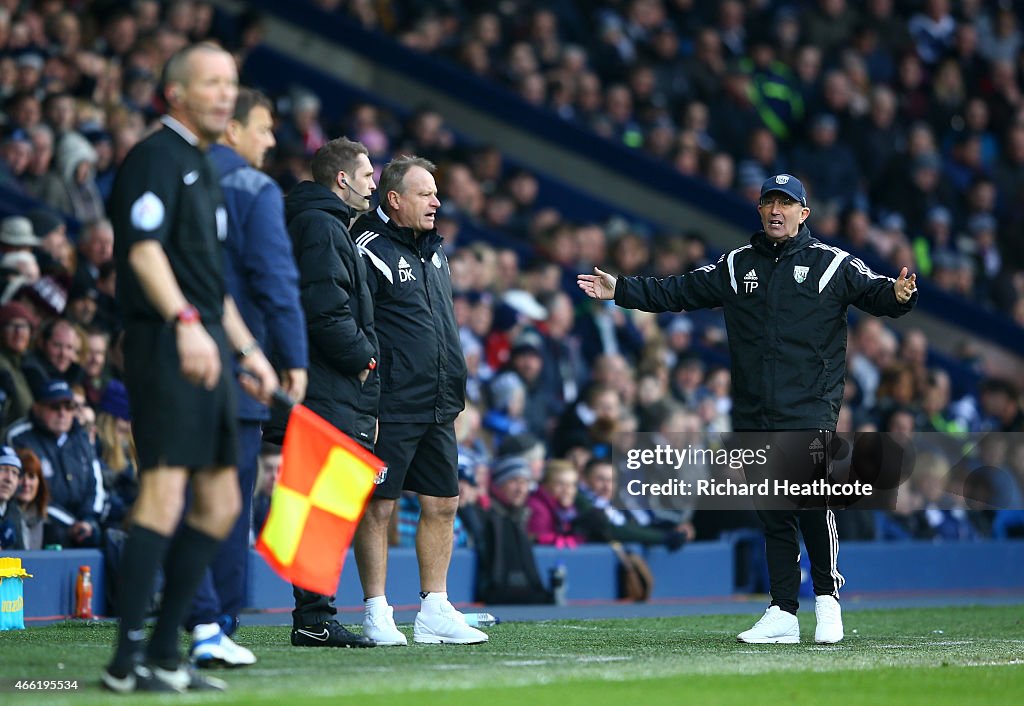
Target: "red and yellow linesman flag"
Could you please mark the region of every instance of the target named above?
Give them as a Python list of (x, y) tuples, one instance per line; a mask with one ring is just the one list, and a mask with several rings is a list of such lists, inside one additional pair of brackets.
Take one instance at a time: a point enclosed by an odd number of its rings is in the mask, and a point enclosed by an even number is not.
[(304, 406), (296, 404), (292, 409), (284, 440), (280, 473), (272, 495), (270, 511), (256, 546), (257, 550), (282, 578), (304, 589), (331, 596), (336, 592), (347, 551), (373, 488), (375, 477), (386, 466), (383, 462), (325, 420)]

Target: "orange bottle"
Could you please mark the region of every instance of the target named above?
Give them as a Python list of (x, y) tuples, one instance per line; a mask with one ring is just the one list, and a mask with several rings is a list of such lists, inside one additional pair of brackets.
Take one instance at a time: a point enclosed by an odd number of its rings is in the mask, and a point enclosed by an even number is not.
[(92, 608), (92, 597), (93, 587), (91, 579), (91, 568), (88, 566), (80, 566), (76, 587), (76, 602), (74, 616), (75, 618), (92, 619), (94, 616)]

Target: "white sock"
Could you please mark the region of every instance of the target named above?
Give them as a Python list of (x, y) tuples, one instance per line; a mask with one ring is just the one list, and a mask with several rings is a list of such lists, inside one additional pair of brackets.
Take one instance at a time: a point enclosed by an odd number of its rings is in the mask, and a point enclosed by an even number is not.
[(447, 592), (431, 592), (421, 599), (421, 610), (428, 612), (437, 612), (440, 608), (447, 600), (448, 596)]
[(193, 640), (199, 642), (210, 638), (221, 632), (221, 626), (217, 623), (196, 625), (193, 631)]
[(388, 604), (386, 597), (387, 596), (381, 595), (368, 598), (364, 600), (364, 610), (366, 614), (373, 614), (382, 612), (387, 608)]

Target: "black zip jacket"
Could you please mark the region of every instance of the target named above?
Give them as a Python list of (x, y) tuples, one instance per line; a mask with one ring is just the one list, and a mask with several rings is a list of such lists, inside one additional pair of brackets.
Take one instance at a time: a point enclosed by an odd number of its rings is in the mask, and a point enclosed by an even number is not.
[(305, 405), (363, 445), (372, 448), (379, 402), (380, 382), (377, 372), (372, 370), (363, 384), (358, 377), (379, 354), (374, 324), (373, 303), (369, 288), (371, 278), (347, 227), (354, 213), (338, 196), (322, 185), (307, 181), (295, 186), (285, 200), (285, 216), (299, 273), (300, 298), (305, 316), (309, 345), (309, 378)]
[(379, 371), (381, 378), (380, 421), (385, 422), (450, 423), (465, 406), (466, 369), (454, 313), (449, 265), (441, 247), (442, 239), (434, 230), (415, 237), (411, 229), (398, 227), (379, 209), (361, 215), (351, 229), (366, 262), (374, 297), (376, 326), (381, 352)]
[(835, 429), (841, 403), (846, 374), (847, 307), (853, 305), (873, 315), (902, 316), (916, 305), (916, 292), (907, 304), (898, 304), (893, 287), (894, 279), (873, 273), (861, 260), (814, 238), (804, 225), (796, 236), (776, 246), (770, 243), (763, 231), (754, 234), (749, 244), (725, 254), (716, 262), (686, 274), (661, 279), (645, 277), (618, 277), (614, 300), (621, 306), (655, 312), (723, 307), (730, 347), (734, 428), (740, 430)]

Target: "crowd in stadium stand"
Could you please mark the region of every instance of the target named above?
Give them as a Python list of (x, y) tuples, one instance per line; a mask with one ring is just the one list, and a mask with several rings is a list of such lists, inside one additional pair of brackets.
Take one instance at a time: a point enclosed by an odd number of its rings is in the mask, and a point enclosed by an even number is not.
[(344, 8), (365, 27), (391, 33), (406, 47), (447, 57), (476, 76), (505, 85), (525, 101), (673, 165), (680, 173), (705, 179), (720, 190), (733, 190), (754, 202), (764, 178), (782, 172), (795, 173), (808, 187), (816, 236), (844, 241), (876, 254), (897, 268), (905, 264), (947, 289), (1005, 312), (1024, 325), (1024, 262), (1012, 246), (1024, 225), (1016, 205), (1024, 191), (1024, 103), (1021, 96), (1022, 10), (1019, 3), (875, 0), (767, 0), (763, 1), (625, 0), (540, 3), (522, 0), (488, 4), (470, 1), (361, 3), (315, 0), (324, 9)]
[[(788, 170), (807, 178), (816, 235), (854, 242), (971, 299), (1002, 308), (1024, 325), (1024, 279), (1005, 241), (1022, 227), (1014, 203), (1024, 191), (1024, 115), (1019, 95), (1017, 17), (1012, 10), (960, 2), (964, 16), (944, 18), (941, 0), (927, 2), (928, 14), (894, 14), (883, 0), (865, 3), (866, 16), (839, 0), (826, 0), (798, 12), (776, 3), (658, 1), (604, 2), (593, 16), (571, 2), (489, 4), (450, 2), (344, 3), (365, 25), (393, 31), (406, 46), (444, 54), (573, 121), (752, 198), (766, 175)], [(278, 99), (278, 151), (268, 169), (286, 190), (309, 176), (309, 157), (328, 139), (342, 134), (365, 143), (377, 168), (397, 154), (416, 153), (439, 164), (439, 230), (446, 238), (464, 354), (468, 363), (467, 408), (458, 420), (461, 495), (457, 543), (480, 546), (481, 512), (499, 504), (510, 511), (537, 542), (563, 547), (612, 539), (678, 549), (687, 542), (758, 525), (752, 511), (725, 512), (690, 502), (655, 505), (622, 491), (629, 470), (615, 463), (611, 446), (679, 440), (713, 447), (730, 428), (730, 379), (722, 319), (718, 314), (654, 316), (580, 299), (573, 278), (597, 263), (624, 274), (680, 274), (710, 261), (700, 232), (653, 232), (620, 218), (607, 223), (571, 222), (553, 208), (538, 208), (538, 179), (526, 169), (509, 169), (498, 146), (459, 144), (441, 114), (427, 107), (402, 117), (371, 103), (352, 104), (344, 115), (323, 115), (315, 91), (296, 88)], [(4, 213), (0, 235), (0, 388), (6, 440), (38, 457), (40, 484), (24, 483), (22, 503), (36, 524), (30, 545), (98, 546), (106, 529), (120, 526), (135, 496), (135, 460), (121, 366), (111, 226), (103, 214), (117, 166), (162, 111), (158, 77), (168, 56), (191, 41), (214, 37), (236, 53), (246, 81), (259, 88), (260, 78), (245, 71), (245, 55), (262, 40), (260, 16), (223, 17), (207, 2), (0, 1), (0, 99), (3, 103), (0, 191), (37, 200), (30, 210)], [(867, 316), (852, 328), (846, 400), (838, 431), (886, 430), (901, 435), (1024, 431), (1020, 391), (1008, 380), (987, 377), (977, 389), (955, 390), (946, 371), (929, 365), (928, 339), (916, 329), (901, 336)], [(992, 508), (1022, 508), (1024, 439), (1008, 433), (969, 449), (970, 467), (986, 469), (966, 492), (959, 456), (924, 447), (914, 476), (887, 513), (839, 513), (846, 538), (957, 540), (1022, 534), (1020, 513)], [(278, 457), (268, 450), (254, 508), (264, 517)], [(404, 499), (394, 543), (410, 543), (417, 510), (413, 497)], [(709, 477), (714, 469), (696, 466), (687, 471), (694, 479)]]

